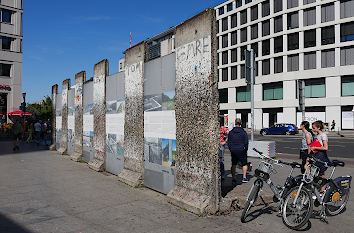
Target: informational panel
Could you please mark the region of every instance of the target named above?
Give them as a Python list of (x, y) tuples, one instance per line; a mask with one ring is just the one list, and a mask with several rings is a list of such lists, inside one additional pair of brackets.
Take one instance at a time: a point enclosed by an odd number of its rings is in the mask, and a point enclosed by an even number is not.
[(87, 162), (88, 164), (93, 157), (93, 141), (94, 131), (93, 124), (94, 126), (93, 109), (93, 82), (89, 82), (85, 84), (84, 85), (84, 100), (83, 121), (83, 161)]
[[(324, 112), (306, 112), (305, 115), (305, 120), (309, 122), (311, 124), (316, 121), (320, 120), (324, 122), (326, 122), (326, 113)], [(300, 127), (302, 120), (302, 114), (303, 113), (299, 112), (297, 114), (297, 127)]]
[(144, 184), (153, 189), (166, 194), (174, 187), (175, 179), (175, 170), (174, 172), (176, 153), (176, 128), (175, 105), (175, 53), (150, 61), (145, 64), (144, 103), (144, 149), (145, 161)]
[(61, 146), (62, 122), (62, 99), (61, 94), (58, 93), (57, 95), (56, 104), (56, 147), (58, 150)]
[(354, 113), (350, 111), (351, 112), (347, 111), (346, 112), (342, 112), (342, 129), (346, 130), (353, 129), (354, 129)]
[(121, 72), (108, 77), (106, 83), (107, 83), (106, 106), (106, 170), (111, 173), (117, 175), (123, 170), (124, 166), (124, 139), (125, 105), (125, 91), (124, 72)]
[(75, 126), (75, 118), (74, 114), (75, 110), (75, 88), (71, 88), (68, 93), (68, 155), (71, 155), (74, 151), (74, 144)]

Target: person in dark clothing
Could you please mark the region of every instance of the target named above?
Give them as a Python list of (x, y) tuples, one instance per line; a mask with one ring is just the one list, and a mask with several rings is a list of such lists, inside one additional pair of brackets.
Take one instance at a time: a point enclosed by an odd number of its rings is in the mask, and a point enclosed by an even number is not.
[(248, 136), (245, 130), (241, 127), (242, 123), (241, 119), (237, 118), (235, 122), (235, 128), (231, 131), (230, 132), (228, 138), (228, 146), (231, 153), (232, 159), (232, 170), (231, 168), (232, 176), (232, 181), (235, 186), (236, 182), (236, 165), (240, 162), (243, 168), (243, 178), (242, 182), (247, 184), (248, 180), (247, 177), (248, 163), (247, 158), (248, 144), (249, 146)]

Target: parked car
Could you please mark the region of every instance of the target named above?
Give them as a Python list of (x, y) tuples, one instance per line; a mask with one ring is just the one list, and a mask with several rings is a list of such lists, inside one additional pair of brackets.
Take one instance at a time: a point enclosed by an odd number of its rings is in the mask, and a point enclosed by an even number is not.
[(261, 135), (294, 135), (299, 133), (299, 131), (297, 127), (293, 124), (281, 123), (283, 124), (276, 124), (273, 126), (269, 128), (265, 128), (260, 131)]

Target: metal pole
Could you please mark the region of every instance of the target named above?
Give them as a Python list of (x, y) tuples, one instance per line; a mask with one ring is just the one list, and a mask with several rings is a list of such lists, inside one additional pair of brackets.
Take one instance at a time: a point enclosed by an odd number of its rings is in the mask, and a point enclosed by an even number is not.
[(254, 67), (254, 51), (255, 50), (251, 49), (250, 58), (251, 62), (250, 63), (250, 68), (251, 86), (251, 140), (253, 143), (254, 139), (254, 106), (254, 92), (255, 76)]

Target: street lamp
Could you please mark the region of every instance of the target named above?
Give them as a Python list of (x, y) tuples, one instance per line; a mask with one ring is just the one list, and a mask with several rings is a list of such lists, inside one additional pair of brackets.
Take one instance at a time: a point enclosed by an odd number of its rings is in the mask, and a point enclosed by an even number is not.
[(26, 107), (26, 93), (22, 93), (23, 99), (23, 108), (24, 116), (23, 114), (24, 118), (24, 122), (23, 123), (25, 127), (25, 121)]

